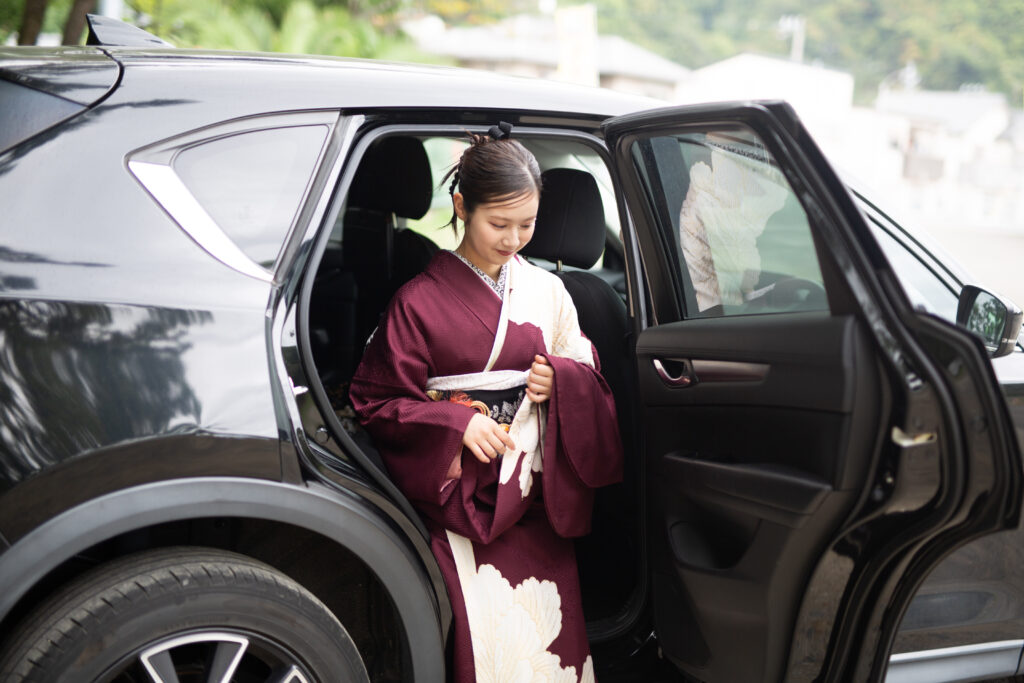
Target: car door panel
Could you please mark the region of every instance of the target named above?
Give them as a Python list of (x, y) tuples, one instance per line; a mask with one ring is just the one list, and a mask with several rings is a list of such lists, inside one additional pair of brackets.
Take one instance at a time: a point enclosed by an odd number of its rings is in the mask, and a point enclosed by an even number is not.
[(875, 680), (882, 675), (898, 620), (930, 566), (966, 539), (1015, 525), (1020, 513), (1021, 460), (990, 364), (972, 336), (913, 309), (897, 285), (858, 210), (789, 107), (780, 102), (672, 108), (609, 120), (604, 125), (636, 231), (629, 247), (638, 250), (653, 320), (637, 329), (638, 388), (643, 417), (648, 546), (654, 625), (664, 654), (690, 675), (707, 682)]
[[(647, 489), (659, 514), (658, 531), (651, 534), (655, 602), (685, 591), (694, 613), (665, 610), (657, 626), (701, 636), (711, 652), (718, 652), (745, 636), (745, 657), (710, 658), (693, 672), (704, 670), (721, 680), (755, 680), (765, 669), (779, 670), (782, 660), (769, 661), (771, 646), (753, 632), (779, 634), (790, 631), (805, 578), (812, 569), (808, 549), (825, 545), (830, 527), (857, 499), (854, 469), (874, 447), (881, 390), (867, 340), (854, 317), (815, 312), (760, 316), (742, 316), (689, 320), (647, 328), (638, 337), (637, 358), (645, 424), (671, 425), (673, 429), (647, 429)], [(700, 364), (724, 362), (764, 368), (759, 380), (753, 372), (738, 381), (707, 381)], [(694, 379), (686, 386), (666, 384), (654, 364), (656, 359), (681, 358)], [(667, 656), (685, 661), (687, 655), (662, 638)], [(697, 598), (715, 594), (714, 602)]]

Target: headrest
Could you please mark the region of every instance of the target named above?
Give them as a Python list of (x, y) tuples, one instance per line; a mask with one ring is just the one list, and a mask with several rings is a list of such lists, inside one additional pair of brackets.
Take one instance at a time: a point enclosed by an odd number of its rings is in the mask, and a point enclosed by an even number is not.
[(359, 165), (348, 196), (347, 206), (394, 213), (402, 218), (421, 219), (430, 208), (433, 192), (433, 181), (428, 157), (421, 141), (416, 138), (393, 136), (380, 139), (371, 144)]
[(542, 190), (535, 230), (533, 238), (523, 251), (525, 255), (540, 258), (554, 262), (560, 260), (566, 265), (587, 269), (594, 265), (604, 251), (606, 230), (603, 205), (596, 181), (590, 173), (573, 169), (557, 168), (545, 171), (542, 175)]

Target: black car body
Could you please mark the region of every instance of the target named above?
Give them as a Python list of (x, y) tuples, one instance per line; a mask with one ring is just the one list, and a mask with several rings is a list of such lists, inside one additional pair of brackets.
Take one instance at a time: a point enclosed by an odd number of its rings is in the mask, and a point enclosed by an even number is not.
[[(1006, 402), (979, 339), (913, 306), (867, 225), (864, 211), (831, 170), (790, 109), (782, 103), (727, 104), (649, 111), (650, 103), (606, 92), (469, 72), (358, 61), (174, 50), (126, 27), (94, 19), (92, 47), (4, 50), (0, 60), (0, 226), (0, 666), (24, 666), (33, 648), (59, 630), (60, 646), (81, 647), (70, 611), (94, 594), (149, 596), (140, 577), (187, 575), (205, 583), (198, 600), (227, 600), (209, 567), (236, 577), (255, 560), (267, 582), (292, 581), (315, 617), (343, 624), (342, 662), (318, 661), (278, 627), (246, 622), (274, 601), (243, 606), (234, 621), (160, 625), (125, 633), (111, 627), (89, 676), (108, 681), (192, 659), (277, 670), (280, 680), (332, 680), (340, 666), (359, 679), (441, 681), (451, 609), (421, 523), (345, 409), (344, 389), (366, 337), (408, 263), (394, 257), (409, 236), (400, 199), (424, 184), (402, 176), (425, 154), (406, 151), (409, 140), (452, 140), (505, 119), (542, 160), (584, 161), (604, 168), (609, 229), (598, 279), (614, 284), (622, 316), (601, 356), (607, 372), (618, 372), (620, 417), (628, 455), (627, 480), (599, 498), (594, 534), (577, 545), (598, 674), (634, 681), (655, 651), (690, 675), (708, 681), (875, 680), (884, 675), (892, 645), (939, 662), (943, 648), (1010, 639), (1021, 610), (973, 631), (932, 619), (897, 634), (902, 614), (936, 595), (954, 563), (1020, 522), (1021, 461)], [(676, 157), (709, 131), (733, 135), (793, 189), (787, 205), (802, 216), (820, 278), (781, 277), (765, 286), (769, 297), (717, 317), (697, 314), (669, 227), (682, 196), (669, 182)], [(74, 680), (89, 668), (64, 668), (52, 647), (44, 663)]]

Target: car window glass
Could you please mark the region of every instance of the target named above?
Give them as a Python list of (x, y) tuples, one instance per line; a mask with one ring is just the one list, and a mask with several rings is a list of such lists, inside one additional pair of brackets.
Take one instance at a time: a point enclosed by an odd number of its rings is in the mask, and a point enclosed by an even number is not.
[(952, 322), (956, 321), (958, 297), (941, 279), (906, 247), (886, 231), (879, 228), (872, 223), (873, 232), (892, 267), (907, 296), (914, 306), (942, 317)]
[(731, 127), (712, 131), (690, 132), (670, 136), (644, 137), (633, 142), (631, 152), (667, 245), (677, 263), (680, 293), (688, 318), (828, 309), (828, 305), (807, 215), (782, 172), (756, 135), (745, 128)]
[(269, 268), (273, 265), (297, 211), (329, 130), (328, 126), (316, 125), (260, 130), (219, 138), (185, 149), (174, 158), (173, 167), (180, 178), (221, 229), (255, 262)]

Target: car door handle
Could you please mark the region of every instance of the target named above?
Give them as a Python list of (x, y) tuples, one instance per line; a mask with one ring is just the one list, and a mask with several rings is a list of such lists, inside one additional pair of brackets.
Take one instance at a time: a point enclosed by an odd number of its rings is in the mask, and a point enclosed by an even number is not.
[[(671, 387), (684, 387), (692, 385), (695, 381), (695, 379), (690, 361), (685, 359), (665, 359), (664, 363), (661, 359), (655, 358), (652, 361), (654, 368), (662, 382)], [(665, 363), (670, 363), (674, 370), (679, 369), (674, 373), (665, 367)]]
[(757, 382), (766, 379), (770, 365), (757, 363), (710, 360), (693, 360), (676, 358), (654, 359), (652, 363), (661, 381), (668, 386), (675, 388), (692, 386), (699, 383), (734, 382)]

